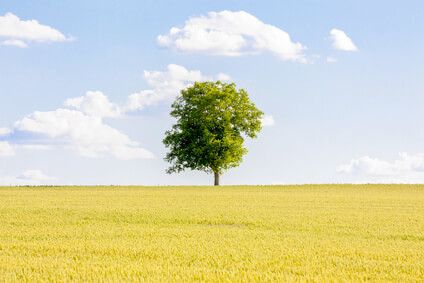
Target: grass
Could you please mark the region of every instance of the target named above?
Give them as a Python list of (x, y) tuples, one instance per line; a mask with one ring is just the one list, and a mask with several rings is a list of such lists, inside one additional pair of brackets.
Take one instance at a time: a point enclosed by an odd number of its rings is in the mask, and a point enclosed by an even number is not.
[(424, 282), (424, 186), (412, 185), (306, 185), (302, 186), (261, 186), (212, 188), (207, 187), (118, 187), (0, 188), (0, 281), (150, 281), (225, 281), (230, 282), (253, 281), (385, 281)]

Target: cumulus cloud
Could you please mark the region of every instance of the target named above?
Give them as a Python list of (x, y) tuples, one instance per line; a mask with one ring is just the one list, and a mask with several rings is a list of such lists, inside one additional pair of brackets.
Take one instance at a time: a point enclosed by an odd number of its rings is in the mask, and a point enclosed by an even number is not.
[(119, 159), (127, 160), (131, 159), (150, 158), (154, 156), (148, 150), (141, 148), (137, 142), (131, 140), (128, 136), (113, 128), (103, 123), (101, 117), (87, 115), (80, 111), (60, 108), (56, 110), (44, 112), (35, 112), (16, 122), (14, 127), (18, 130), (43, 135), (53, 139), (61, 139), (73, 149), (77, 151), (80, 155), (90, 157), (97, 157), (110, 154)]
[(28, 46), (24, 41), (15, 39), (10, 39), (6, 40), (5, 39), (2, 43), (1, 41), (1, 45), (6, 46), (10, 46), (22, 48), (27, 48)]
[(142, 110), (146, 107), (174, 99), (179, 94), (181, 90), (191, 85), (197, 81), (204, 81), (217, 80), (226, 81), (230, 80), (230, 76), (224, 73), (220, 73), (214, 76), (207, 76), (203, 74), (198, 70), (190, 70), (180, 65), (174, 64), (169, 64), (164, 71), (144, 71), (144, 78), (149, 88), (132, 94), (128, 96), (126, 103), (119, 105), (110, 101), (108, 97), (100, 91), (88, 91), (85, 96), (67, 99), (64, 104), (64, 107), (80, 111), (89, 116), (104, 118), (114, 118), (119, 117), (129, 112)]
[(15, 155), (15, 150), (12, 145), (5, 141), (0, 141), (0, 157), (6, 157)]
[(82, 112), (87, 115), (97, 117), (117, 117), (121, 115), (120, 110), (118, 106), (113, 103), (111, 103), (106, 95), (99, 91), (88, 91), (85, 96), (75, 98), (67, 99), (64, 104), (66, 107), (73, 108)]
[(181, 90), (198, 81), (218, 80), (225, 81), (231, 79), (228, 75), (221, 73), (214, 77), (203, 75), (199, 70), (189, 70), (182, 66), (174, 64), (169, 64), (165, 71), (144, 71), (144, 77), (150, 89), (140, 91), (132, 94), (128, 97), (128, 101), (126, 107), (124, 107), (124, 112), (140, 110), (148, 106), (159, 103), (159, 102), (173, 99), (179, 94)]
[(330, 31), (330, 37), (332, 41), (332, 45), (334, 49), (338, 50), (347, 51), (358, 51), (358, 49), (351, 39), (344, 31), (334, 28)]
[(269, 126), (273, 126), (275, 123), (274, 119), (272, 115), (264, 115), (262, 119), (262, 126), (265, 127)]
[(391, 161), (383, 160), (366, 156), (356, 159), (354, 159), (347, 163), (341, 165), (337, 168), (337, 172), (350, 175), (361, 179), (393, 182), (417, 182), (417, 180), (424, 181), (424, 154), (419, 154), (411, 155), (407, 153), (399, 153), (398, 159)]
[[(165, 71), (145, 71), (144, 76), (150, 88), (130, 95), (125, 102), (120, 105), (110, 101), (106, 95), (99, 91), (89, 91), (83, 96), (67, 99), (61, 108), (50, 111), (36, 111), (15, 122), (13, 128), (0, 128), (0, 135), (8, 135), (15, 132), (19, 137), (21, 133), (29, 134), (32, 139), (28, 142), (21, 140), (13, 147), (8, 144), (8, 152), (15, 147), (20, 149), (31, 150), (47, 150), (53, 147), (64, 147), (72, 149), (82, 156), (93, 157), (110, 156), (124, 160), (148, 158), (153, 158), (153, 154), (142, 147), (123, 133), (105, 123), (106, 118), (117, 118), (122, 117), (127, 113), (143, 109), (148, 106), (173, 99), (179, 94), (180, 90), (198, 81), (217, 80), (228, 80), (229, 76), (221, 73), (215, 76), (207, 76), (196, 70), (189, 70), (182, 66), (170, 64)], [(6, 145), (3, 145), (4, 156), (6, 154)], [(273, 122), (268, 118), (267, 123)]]
[(265, 52), (271, 53), (283, 60), (288, 60), (302, 62), (306, 62), (303, 52), (305, 48), (300, 42), (293, 42), (289, 34), (283, 30), (272, 25), (264, 23), (252, 15), (244, 11), (239, 11), (235, 12), (226, 10), (219, 12), (210, 12), (205, 16), (194, 17), (187, 19), (182, 27), (172, 27), (167, 34), (158, 36), (157, 41), (160, 46), (174, 48), (182, 52), (208, 54), (212, 55), (235, 56)]
[(22, 20), (17, 16), (11, 13), (7, 13), (3, 16), (0, 16), (0, 38), (3, 38), (2, 45), (19, 47), (22, 48), (28, 47), (28, 42), (61, 42), (71, 40), (71, 38), (68, 38), (59, 31), (49, 26), (41, 24), (36, 20)]

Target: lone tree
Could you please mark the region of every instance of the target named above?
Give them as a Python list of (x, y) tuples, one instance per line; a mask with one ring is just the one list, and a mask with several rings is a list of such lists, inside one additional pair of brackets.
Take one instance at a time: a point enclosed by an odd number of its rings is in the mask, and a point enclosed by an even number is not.
[(255, 138), (261, 129), (261, 119), (263, 114), (249, 98), (248, 93), (243, 89), (237, 89), (234, 83), (224, 83), (218, 82), (197, 82), (192, 86), (182, 90), (180, 95), (172, 105), (171, 116), (178, 120), (171, 130), (166, 131), (163, 142), (169, 151), (164, 159), (172, 164), (167, 170), (167, 173), (181, 172), (187, 168), (194, 170), (201, 170), (210, 173), (214, 172), (214, 185), (219, 186), (219, 177), (225, 170), (240, 165), (243, 155), (248, 152), (244, 145), (244, 136)]

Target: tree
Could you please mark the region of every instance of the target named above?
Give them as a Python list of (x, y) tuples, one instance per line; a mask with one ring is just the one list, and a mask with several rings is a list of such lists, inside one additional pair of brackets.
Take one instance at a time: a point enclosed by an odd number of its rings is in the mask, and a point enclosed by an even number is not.
[(225, 170), (240, 165), (242, 158), (248, 151), (244, 146), (244, 136), (255, 138), (261, 129), (261, 119), (263, 114), (249, 98), (248, 93), (243, 89), (237, 89), (235, 83), (216, 82), (197, 82), (192, 86), (183, 90), (172, 105), (171, 116), (178, 120), (171, 130), (166, 131), (163, 142), (169, 150), (164, 159), (172, 164), (167, 170), (167, 173), (181, 172), (186, 169), (199, 170), (214, 174), (214, 185), (219, 185), (219, 177)]

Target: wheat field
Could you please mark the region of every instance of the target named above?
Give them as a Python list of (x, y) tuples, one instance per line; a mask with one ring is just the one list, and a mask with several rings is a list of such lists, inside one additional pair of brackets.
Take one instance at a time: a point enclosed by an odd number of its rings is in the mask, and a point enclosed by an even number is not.
[(0, 187), (0, 279), (7, 282), (24, 281), (32, 282), (47, 281), (53, 282), (86, 281), (148, 281), (185, 282), (190, 281), (225, 282), (266, 281), (389, 281), (424, 282), (424, 186), (414, 185), (305, 185), (294, 186), (183, 187)]

